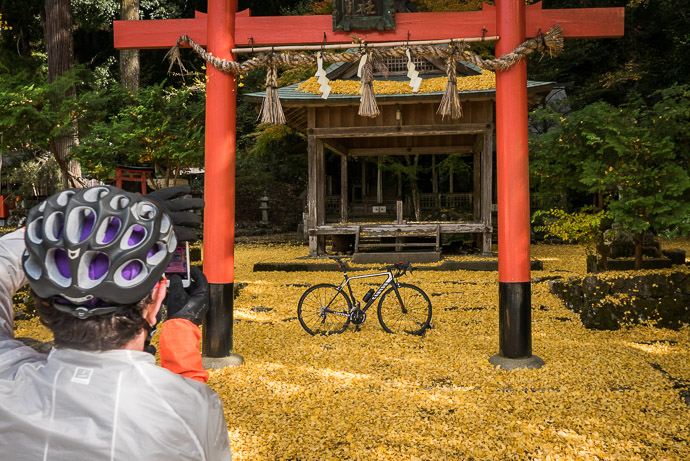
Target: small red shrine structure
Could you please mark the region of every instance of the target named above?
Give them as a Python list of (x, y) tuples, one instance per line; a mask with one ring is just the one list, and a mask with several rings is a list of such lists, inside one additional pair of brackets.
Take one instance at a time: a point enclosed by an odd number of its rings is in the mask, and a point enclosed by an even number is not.
[(154, 168), (145, 167), (123, 166), (118, 166), (116, 169), (115, 183), (117, 188), (124, 189), (124, 182), (131, 182), (138, 183), (142, 194), (147, 194), (147, 179), (148, 175), (152, 175), (154, 172)]

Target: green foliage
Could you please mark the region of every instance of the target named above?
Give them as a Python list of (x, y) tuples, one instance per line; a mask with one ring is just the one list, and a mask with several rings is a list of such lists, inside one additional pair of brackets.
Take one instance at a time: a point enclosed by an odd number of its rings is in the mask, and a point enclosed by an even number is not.
[(0, 149), (4, 151), (27, 151), (37, 154), (51, 151), (50, 141), (51, 137), (71, 135), (71, 125), (79, 112), (79, 104), (75, 96), (65, 96), (66, 90), (74, 85), (75, 81), (79, 80), (79, 70), (75, 70), (57, 78), (49, 84), (44, 74), (34, 75), (26, 70), (15, 73), (2, 73), (0, 80), (0, 107), (4, 108), (0, 116)]
[(631, 96), (629, 103), (616, 107), (603, 102), (591, 104), (569, 115), (556, 118), (553, 114), (539, 114), (555, 123), (551, 130), (533, 139), (531, 145), (533, 155), (532, 174), (537, 188), (557, 190), (565, 188), (589, 193), (595, 197), (598, 208), (608, 210), (613, 221), (619, 224), (623, 230), (636, 235), (636, 240), (641, 245), (641, 235), (646, 231), (671, 235), (682, 235), (690, 231), (690, 176), (688, 170), (687, 130), (688, 102), (682, 100), (688, 88), (673, 87), (656, 93), (657, 102), (651, 108), (639, 97)]
[(172, 168), (177, 169), (201, 165), (203, 156), (204, 127), (203, 85), (198, 82), (195, 86), (178, 88), (168, 87), (164, 83), (142, 88), (135, 94), (126, 95), (125, 102), (117, 112), (111, 116), (94, 121), (90, 133), (83, 137), (75, 153), (81, 162), (84, 169), (100, 179), (105, 179), (113, 176), (115, 167), (119, 164), (135, 165), (140, 164), (152, 164), (162, 166), (170, 174)]
[(490, 1), (485, 2), (482, 0), (417, 0), (416, 2), (418, 11), (421, 12), (470, 11), (480, 10), (482, 7), (482, 3), (494, 3)]
[(591, 208), (587, 207), (579, 211), (570, 213), (560, 209), (540, 210), (534, 213), (532, 220), (533, 223), (542, 223), (534, 227), (536, 232), (545, 232), (547, 237), (553, 237), (564, 241), (578, 244), (582, 246), (588, 256), (596, 254), (596, 248), (602, 238), (602, 233), (601, 229), (610, 218), (610, 213), (603, 210), (596, 212)]
[(667, 88), (656, 90), (652, 99), (653, 105), (651, 113), (652, 129), (661, 136), (668, 137), (674, 144), (678, 164), (686, 169), (690, 169), (690, 84), (681, 85), (675, 84)]
[(439, 173), (451, 174), (451, 172), (462, 177), (470, 177), (473, 173), (473, 168), (467, 163), (468, 156), (460, 154), (448, 154), (437, 166)]
[(315, 74), (317, 67), (316, 65), (306, 65), (304, 66), (299, 66), (281, 70), (278, 80), (278, 86), (281, 87), (287, 86), (310, 78)]
[(307, 173), (306, 141), (304, 136), (286, 125), (272, 125), (264, 124), (258, 126), (256, 130), (251, 136), (254, 141), (252, 147), (248, 149), (245, 155), (252, 157), (257, 164), (256, 171), (264, 171), (275, 179), (301, 184), (305, 182)]
[(12, 162), (8, 165), (3, 165), (3, 195), (20, 198), (17, 209), (11, 213), (18, 216), (25, 216), (25, 209), (31, 208), (35, 203), (35, 197), (51, 195), (59, 190), (60, 180), (60, 172), (56, 162), (52, 155), (45, 154), (34, 156), (28, 153), (17, 152), (13, 156)]
[(636, 92), (648, 99), (657, 89), (690, 82), (690, 30), (687, 26), (687, 0), (650, 1), (646, 0), (621, 0), (598, 2), (587, 0), (552, 0), (544, 4), (544, 9), (567, 8), (625, 7), (625, 35), (615, 39), (594, 39), (566, 40), (563, 52), (555, 58), (544, 58), (536, 52), (528, 57), (528, 77), (534, 80), (575, 83), (570, 92), (573, 107), (581, 108), (588, 104), (601, 100), (617, 105), (626, 102), (630, 94)]

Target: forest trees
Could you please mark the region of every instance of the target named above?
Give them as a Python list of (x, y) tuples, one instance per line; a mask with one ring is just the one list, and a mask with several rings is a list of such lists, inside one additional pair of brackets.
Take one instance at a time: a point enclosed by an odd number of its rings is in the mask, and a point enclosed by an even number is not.
[(591, 194), (596, 211), (608, 210), (611, 218), (623, 230), (632, 234), (634, 239), (636, 268), (641, 268), (644, 233), (648, 231), (670, 235), (682, 235), (690, 230), (690, 178), (687, 166), (690, 159), (685, 132), (680, 126), (687, 126), (690, 102), (677, 96), (688, 93), (688, 86), (655, 92), (652, 99), (658, 101), (650, 107), (639, 96), (618, 107), (602, 102), (594, 103), (567, 115), (541, 113), (541, 117), (551, 117), (554, 124), (551, 130), (533, 139), (531, 145), (532, 159), (531, 163), (533, 183), (536, 188), (577, 192)]
[[(128, 89), (133, 92), (137, 91), (139, 87), (140, 59), (140, 54), (138, 49), (127, 49), (125, 50), (120, 50), (120, 82), (123, 87)], [(121, 9), (120, 20), (139, 20), (139, 0), (121, 0)]]
[[(103, 114), (93, 120), (77, 151), (78, 156), (86, 169), (99, 179), (105, 180), (113, 176), (118, 163), (127, 165), (152, 164), (165, 172), (164, 185), (169, 186), (171, 179), (176, 179), (182, 169), (203, 164), (204, 126), (204, 112), (203, 99), (205, 86), (200, 81), (196, 85), (177, 88), (167, 86), (163, 83), (142, 88), (135, 93), (123, 92), (120, 96), (125, 102), (115, 114)], [(117, 91), (113, 87), (108, 91)]]
[[(567, 40), (563, 53), (553, 59), (528, 58), (529, 79), (573, 84), (568, 90), (575, 113), (548, 115), (556, 129), (534, 140), (531, 149), (533, 168), (532, 186), (535, 191), (564, 191), (569, 212), (591, 204), (608, 209), (633, 230), (646, 227), (658, 232), (682, 232), (687, 221), (685, 178), (690, 165), (689, 110), (690, 41), (685, 4), (679, 0), (659, 2), (617, 0), (604, 2), (608, 6), (626, 6), (626, 35), (616, 40)], [(123, 0), (109, 3), (97, 0), (47, 0), (51, 5), (59, 5), (66, 13), (71, 6), (75, 69), (49, 83), (48, 42), (44, 33), (46, 0), (0, 0), (0, 103), (0, 151), (44, 158), (58, 151), (49, 141), (60, 136), (72, 138), (74, 120), (78, 125), (79, 145), (72, 151), (83, 159), (84, 173), (105, 180), (118, 162), (155, 161), (173, 178), (178, 166), (203, 164), (203, 81), (190, 90), (177, 75), (166, 75), (167, 64), (161, 61), (165, 50), (141, 50), (141, 89), (129, 95), (121, 91), (120, 53), (112, 47), (112, 21), (120, 17), (122, 7), (139, 4), (141, 19), (193, 17), (194, 10), (205, 11), (207, 0)], [(262, 71), (246, 74), (238, 91), (237, 150), (237, 184), (260, 193), (276, 182), (290, 177), (297, 196), (305, 180), (305, 157), (298, 134), (286, 130), (270, 130), (256, 125), (256, 112), (241, 95), (262, 90), (266, 78)], [(239, 10), (250, 8), (253, 15), (329, 13), (330, 1), (304, 0), (269, 1), (239, 0)], [(473, 0), (420, 0), (401, 2), (420, 11), (474, 10), (481, 6)], [(592, 7), (591, 0), (548, 0), (543, 8)], [(313, 68), (280, 73), (282, 85), (313, 75)], [(203, 72), (203, 63), (183, 49), (185, 62)], [(408, 166), (401, 157), (400, 167), (415, 170), (413, 157)], [(480, 48), (491, 55), (491, 43)], [(645, 101), (631, 97), (637, 91)], [(7, 180), (8, 167), (0, 179)], [(675, 222), (663, 221), (670, 216)]]
[[(72, 14), (70, 0), (45, 0), (45, 41), (48, 69), (48, 81), (52, 82), (58, 77), (67, 73), (74, 67), (74, 50), (72, 30)], [(51, 150), (57, 162), (62, 174), (62, 184), (65, 189), (71, 185), (77, 186), (81, 175), (80, 165), (70, 159), (70, 151), (77, 141), (77, 134), (74, 120), (68, 120), (60, 129), (51, 134)], [(75, 91), (74, 86), (67, 86), (65, 93), (66, 97), (74, 95)], [(63, 95), (58, 94), (50, 97), (62, 99)]]

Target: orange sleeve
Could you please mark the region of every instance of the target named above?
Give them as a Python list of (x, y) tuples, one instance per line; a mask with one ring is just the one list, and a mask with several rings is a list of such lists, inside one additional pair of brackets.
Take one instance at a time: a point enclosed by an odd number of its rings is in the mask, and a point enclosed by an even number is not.
[(203, 367), (201, 354), (199, 348), (201, 333), (200, 329), (190, 321), (185, 319), (171, 319), (164, 322), (161, 328), (161, 333), (159, 341), (159, 354), (161, 362), (161, 366), (177, 374), (204, 383), (208, 380), (209, 374)]

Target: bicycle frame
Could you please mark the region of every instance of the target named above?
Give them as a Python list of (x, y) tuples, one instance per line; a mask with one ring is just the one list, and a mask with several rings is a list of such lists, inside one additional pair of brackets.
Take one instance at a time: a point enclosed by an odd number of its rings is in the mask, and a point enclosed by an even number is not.
[[(400, 299), (396, 284), (392, 283), (395, 278), (391, 271), (363, 275), (351, 277), (350, 278), (344, 270), (345, 279), (337, 288), (338, 292), (343, 292), (346, 285), (349, 292), (349, 296), (352, 301), (353, 309), (359, 306), (359, 302), (355, 296), (350, 284), (351, 279), (352, 280), (367, 278), (386, 276), (386, 280), (380, 286), (362, 309), (365, 312), (380, 296), (388, 286), (392, 285), (396, 291), (396, 296)], [(331, 311), (328, 312), (338, 315), (349, 316), (349, 313), (347, 314)]]

